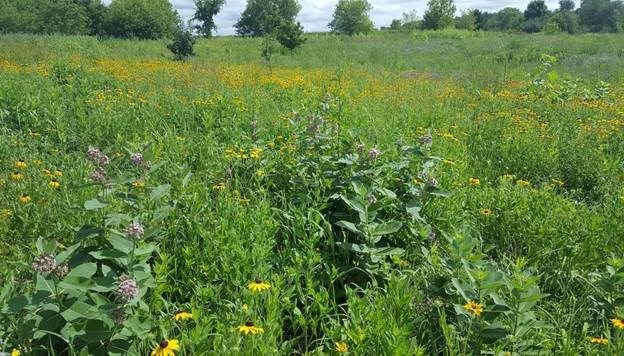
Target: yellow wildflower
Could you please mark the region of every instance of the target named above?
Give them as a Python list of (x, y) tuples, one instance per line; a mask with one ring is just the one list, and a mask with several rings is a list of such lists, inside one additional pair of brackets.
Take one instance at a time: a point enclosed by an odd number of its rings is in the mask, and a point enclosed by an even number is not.
[(526, 187), (530, 186), (531, 183), (528, 181), (519, 179), (519, 180), (516, 181), (516, 184), (520, 186)]
[(271, 288), (271, 285), (259, 279), (254, 280), (256, 281), (250, 282), (247, 286), (247, 288), (254, 293), (261, 292), (267, 290)]
[(60, 182), (56, 179), (52, 179), (48, 184), (49, 187), (53, 189), (59, 189), (61, 185)]
[(514, 175), (510, 174), (506, 174), (502, 176), (502, 179), (511, 181), (515, 178)]
[(551, 182), (556, 185), (561, 187), (562, 186), (566, 183), (561, 180), (554, 178), (550, 180), (552, 181)]
[(46, 177), (52, 177), (53, 175), (51, 171), (47, 169), (43, 169), (43, 172)]
[(242, 334), (247, 335), (252, 334), (252, 335), (264, 333), (264, 329), (260, 327), (255, 326), (254, 323), (250, 320), (248, 320), (245, 324), (238, 327), (238, 331)]
[(177, 321), (185, 321), (191, 319), (193, 319), (193, 315), (194, 314), (183, 311), (179, 312), (177, 312), (173, 317), (174, 320)]
[(63, 176), (63, 172), (59, 170), (55, 170), (54, 173), (55, 176), (57, 177), (61, 177)]
[(469, 180), (469, 182), (471, 186), (475, 186), (475, 187), (480, 185), (480, 179), (473, 177), (472, 176)]
[(5, 208), (5, 209), (0, 210), (0, 219), (3, 219), (11, 217), (13, 213), (12, 214), (12, 210), (8, 209)]
[(444, 164), (451, 165), (455, 165), (456, 163), (455, 161), (451, 160), (444, 159), (443, 162)]
[(255, 159), (259, 159), (261, 157), (263, 150), (260, 148), (254, 148), (250, 150), (250, 154), (249, 154), (251, 158)]
[(15, 181), (20, 181), (24, 179), (24, 175), (22, 173), (15, 171), (12, 174), (11, 172), (10, 178)]
[(134, 188), (141, 189), (145, 188), (145, 181), (143, 180), (137, 180), (133, 182), (132, 185)]
[(474, 301), (470, 300), (463, 307), (467, 310), (473, 314), (478, 317), (481, 316), (482, 313), (484, 309), (483, 305)]
[(492, 215), (493, 213), (491, 209), (489, 208), (484, 208), (480, 210), (481, 214), (486, 217), (488, 217)]
[(335, 345), (335, 350), (339, 353), (347, 353), (349, 349), (348, 346), (348, 344), (342, 341), (340, 342), (336, 342)]
[(265, 174), (264, 170), (261, 169), (257, 171), (256, 174), (257, 177), (261, 177), (260, 178), (265, 176)]
[(164, 339), (154, 349), (151, 353), (151, 356), (175, 356), (175, 351), (179, 351), (180, 348), (178, 340), (168, 340)]
[(43, 163), (42, 160), (38, 159), (34, 160), (33, 163), (37, 166), (39, 166)]
[(23, 160), (19, 160), (15, 162), (14, 166), (18, 169), (23, 169), (27, 167), (27, 163)]
[(247, 312), (249, 308), (249, 307), (246, 303), (242, 305), (242, 310), (245, 312)]
[(594, 344), (607, 345), (608, 343), (608, 339), (600, 337), (592, 337), (590, 340), (590, 342)]
[(214, 184), (213, 189), (215, 191), (220, 192), (226, 189), (226, 187), (224, 183), (219, 183), (215, 185)]
[(20, 356), (21, 354), (21, 352), (17, 349), (13, 348), (15, 349), (12, 349), (11, 354), (11, 356)]
[(614, 327), (615, 327), (619, 329), (624, 329), (624, 320), (618, 318), (614, 318), (610, 320)]
[(25, 204), (29, 203), (32, 199), (29, 195), (25, 194), (21, 194), (23, 195), (20, 195), (19, 200), (21, 203)]

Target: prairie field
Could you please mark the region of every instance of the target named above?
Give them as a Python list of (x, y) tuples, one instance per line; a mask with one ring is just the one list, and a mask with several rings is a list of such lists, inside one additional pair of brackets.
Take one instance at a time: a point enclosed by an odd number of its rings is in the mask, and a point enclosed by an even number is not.
[(312, 34), (297, 52), (274, 55), (268, 63), (261, 56), (261, 39), (225, 37), (197, 41), (194, 57), (182, 62), (172, 60), (165, 41), (99, 40), (91, 37), (0, 35), (0, 349), (0, 354), (17, 350), (26, 355), (146, 355), (163, 340), (177, 341), (180, 355), (469, 355), (623, 355), (624, 343), (624, 35), (528, 35), (453, 31), (341, 36)]

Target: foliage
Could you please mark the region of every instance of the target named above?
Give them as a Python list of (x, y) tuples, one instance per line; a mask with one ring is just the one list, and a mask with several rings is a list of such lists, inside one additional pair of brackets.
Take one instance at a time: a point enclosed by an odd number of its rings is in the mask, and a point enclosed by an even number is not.
[(477, 23), (477, 19), (475, 15), (473, 10), (469, 10), (465, 11), (462, 11), (461, 16), (455, 18), (455, 28), (460, 29), (472, 31), (476, 30)]
[(328, 25), (332, 32), (340, 34), (345, 34), (351, 36), (359, 34), (367, 34), (373, 30), (374, 25), (369, 16), (372, 7), (367, 0), (340, 0), (336, 6), (333, 15), (333, 19)]
[(624, 30), (624, 3), (620, 1), (602, 0), (583, 0), (578, 10), (580, 23), (592, 32), (618, 32)]
[(295, 18), (301, 9), (300, 4), (295, 0), (248, 0), (246, 7), (239, 20), (234, 26), (238, 35), (259, 37), (274, 33), (281, 25), (285, 24), (289, 26), (295, 22)]
[(180, 30), (174, 35), (173, 42), (166, 47), (173, 53), (176, 60), (184, 60), (189, 57), (195, 54), (193, 48), (195, 41), (194, 37), (190, 31), (186, 31)]
[(216, 28), (216, 25), (214, 21), (214, 17), (220, 12), (222, 8), (225, 3), (225, 0), (194, 0), (195, 8), (195, 12), (192, 18), (193, 21), (201, 22), (194, 27), (202, 36), (207, 37), (211, 37), (213, 32)]
[(438, 30), (450, 27), (452, 26), (454, 17), (456, 11), (456, 7), (453, 0), (429, 0), (427, 9), (425, 12), (423, 19), (423, 28), (426, 29)]
[(304, 36), (303, 28), (299, 22), (285, 22), (280, 25), (277, 31), (276, 36), (276, 40), (285, 48), (291, 51), (299, 47), (305, 43), (306, 39)]
[(103, 26), (106, 34), (116, 37), (146, 39), (154, 39), (171, 36), (173, 35), (179, 26), (180, 18), (168, 0), (113, 0), (105, 13), (104, 24)]

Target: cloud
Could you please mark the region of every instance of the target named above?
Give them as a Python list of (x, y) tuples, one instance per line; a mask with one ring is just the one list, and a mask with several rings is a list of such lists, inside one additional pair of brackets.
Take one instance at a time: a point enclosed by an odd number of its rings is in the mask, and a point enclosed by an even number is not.
[[(376, 26), (388, 26), (393, 19), (401, 18), (402, 13), (416, 10), (419, 16), (423, 15), (427, 6), (427, 0), (369, 0), (373, 8), (370, 14)], [(334, 8), (338, 0), (300, 0), (302, 8), (298, 18), (307, 32), (328, 31), (327, 25), (331, 20)], [(226, 0), (226, 4), (220, 13), (214, 18), (218, 28), (218, 35), (230, 35), (236, 33), (233, 26), (237, 21), (246, 6), (246, 0)], [(469, 9), (479, 9), (487, 11), (496, 11), (505, 7), (514, 7), (524, 10), (528, 4), (529, 0), (455, 0), (458, 10)], [(172, 0), (171, 2), (185, 20), (189, 19), (194, 11), (194, 0)], [(558, 0), (546, 0), (549, 9), (554, 9), (558, 7)], [(104, 0), (103, 3), (110, 3), (111, 0)]]

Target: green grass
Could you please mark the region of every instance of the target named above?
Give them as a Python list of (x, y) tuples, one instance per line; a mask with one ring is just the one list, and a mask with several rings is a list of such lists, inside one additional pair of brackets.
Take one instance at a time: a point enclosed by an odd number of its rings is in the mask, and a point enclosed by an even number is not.
[[(56, 310), (70, 303), (52, 293), (50, 308), (34, 303), (30, 312), (15, 307), (15, 297), (42, 290), (29, 265), (45, 249), (41, 241), (57, 241), (56, 254), (79, 243), (68, 264), (74, 270), (91, 260), (99, 269), (83, 281), (106, 274), (102, 266), (112, 265), (116, 276), (134, 271), (116, 260), (96, 260), (90, 252), (110, 247), (116, 232), (126, 229), (118, 212), (141, 222), (151, 232), (136, 246), (156, 248), (144, 261), (154, 281), (141, 284), (141, 302), (128, 306), (129, 320), (115, 332), (128, 331), (129, 354), (145, 354), (163, 338), (180, 339), (180, 354), (336, 354), (336, 342), (345, 342), (352, 354), (371, 355), (517, 353), (567, 354), (620, 354), (623, 350), (622, 333), (608, 319), (624, 318), (621, 299), (624, 223), (624, 54), (621, 35), (524, 35), (454, 32), (385, 33), (353, 38), (313, 34), (299, 51), (275, 56), (269, 66), (260, 58), (260, 39), (224, 38), (197, 41), (197, 56), (182, 64), (171, 60), (164, 41), (128, 41), (75, 37), (15, 35), (0, 36), (0, 259), (0, 280), (5, 281), (0, 300), (0, 352), (18, 348), (25, 354), (77, 353), (86, 346), (89, 354), (110, 353), (111, 335), (98, 335), (92, 345), (72, 327), (96, 335), (90, 316), (74, 320)], [(88, 179), (95, 168), (85, 157), (89, 145), (97, 147), (114, 159), (106, 170), (110, 178), (119, 178), (109, 191)], [(91, 313), (117, 303), (112, 285), (89, 291)], [(56, 333), (76, 341), (68, 342), (57, 335), (42, 333), (41, 314), (60, 319)], [(251, 319), (265, 330), (262, 334), (242, 336), (236, 328)], [(129, 164), (130, 152), (140, 152), (155, 165), (148, 170)], [(403, 253), (374, 260), (370, 251), (380, 247), (395, 247)], [(79, 229), (86, 225), (105, 228), (97, 237), (81, 240)], [(258, 277), (272, 286), (268, 291), (253, 294), (246, 286)], [(486, 306), (483, 316), (475, 316), (463, 307), (471, 299)], [(171, 320), (176, 310), (192, 311), (194, 320), (183, 323)], [(99, 209), (85, 209), (85, 202), (97, 197), (108, 205)], [(433, 135), (431, 148), (418, 142), (428, 131)], [(591, 336), (609, 338), (607, 346), (590, 343)], [(365, 157), (374, 146), (382, 152), (376, 161)], [(48, 186), (56, 169), (60, 189)], [(107, 312), (97, 318), (112, 326)], [(374, 229), (387, 230), (374, 242)], [(25, 160), (26, 168), (15, 168), (17, 160)], [(23, 193), (31, 198), (26, 204), (18, 200)], [(24, 177), (14, 181), (14, 170)]]

